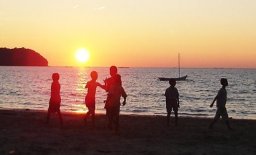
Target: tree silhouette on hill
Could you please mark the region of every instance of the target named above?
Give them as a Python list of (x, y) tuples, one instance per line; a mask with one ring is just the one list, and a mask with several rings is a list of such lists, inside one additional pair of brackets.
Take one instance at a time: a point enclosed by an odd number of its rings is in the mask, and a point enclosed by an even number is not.
[(47, 59), (42, 56), (38, 53), (33, 50), (24, 48), (15, 48), (11, 49), (7, 48), (0, 48), (0, 66), (48, 66), (48, 62)]

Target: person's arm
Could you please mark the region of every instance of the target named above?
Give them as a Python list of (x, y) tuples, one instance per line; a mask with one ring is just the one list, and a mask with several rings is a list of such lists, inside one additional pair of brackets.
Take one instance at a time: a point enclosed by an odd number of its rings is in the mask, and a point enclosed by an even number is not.
[(177, 100), (178, 108), (180, 108), (179, 96)]
[(123, 106), (126, 105), (126, 101), (127, 95), (124, 89), (123, 88), (122, 86), (122, 96), (124, 99), (123, 103), (122, 104)]
[(106, 89), (105, 85), (103, 85), (97, 82), (97, 86), (98, 86), (103, 89), (106, 90), (105, 87)]
[(167, 93), (167, 88), (164, 95), (165, 97), (166, 103), (167, 105), (167, 98), (168, 94)]
[(85, 88), (88, 88), (88, 83), (90, 82), (87, 82), (85, 86)]
[(126, 97), (124, 97), (124, 100), (122, 104), (124, 105), (122, 106), (126, 105)]
[(213, 107), (215, 101), (216, 101), (218, 94), (214, 99), (210, 106), (211, 107)]
[(179, 98), (179, 93), (177, 89), (177, 100), (178, 108), (180, 107), (179, 103), (180, 105)]
[(108, 92), (110, 82), (110, 78), (106, 78), (104, 81), (104, 85), (102, 85), (103, 87), (101, 88)]

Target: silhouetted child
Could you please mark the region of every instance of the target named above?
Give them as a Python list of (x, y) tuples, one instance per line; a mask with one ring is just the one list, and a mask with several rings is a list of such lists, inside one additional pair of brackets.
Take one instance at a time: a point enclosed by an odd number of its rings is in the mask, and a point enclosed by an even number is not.
[(120, 101), (122, 96), (124, 98), (123, 105), (127, 104), (126, 103), (126, 99), (127, 95), (124, 89), (121, 84), (121, 76), (117, 74), (118, 75), (114, 76), (112, 86), (109, 88), (108, 93), (108, 99), (106, 102), (105, 108), (106, 108), (108, 119), (109, 121), (108, 126), (111, 130), (112, 129), (112, 125), (114, 125), (115, 132), (118, 133), (119, 129), (119, 119), (120, 107), (121, 103)]
[(167, 125), (169, 126), (171, 112), (173, 109), (175, 116), (175, 125), (177, 125), (178, 121), (178, 116), (179, 100), (179, 94), (177, 88), (175, 87), (176, 83), (176, 80), (174, 79), (170, 79), (169, 81), (170, 87), (166, 89), (165, 93), (166, 101), (167, 117)]
[(63, 126), (63, 122), (60, 110), (61, 99), (60, 92), (60, 86), (59, 81), (58, 81), (60, 77), (58, 73), (53, 73), (52, 75), (52, 79), (53, 81), (51, 85), (51, 96), (50, 98), (48, 111), (47, 118), (47, 123), (49, 123), (49, 121), (51, 113), (55, 113), (57, 112), (58, 114), (61, 126)]
[(226, 126), (227, 124), (228, 129), (233, 129), (230, 126), (228, 118), (228, 114), (225, 106), (226, 104), (227, 99), (227, 95), (226, 86), (228, 86), (228, 82), (226, 78), (221, 78), (220, 82), (222, 86), (222, 87), (218, 92), (218, 93), (211, 104), (210, 107), (213, 107), (214, 102), (217, 100), (217, 105), (216, 103), (217, 109), (214, 119), (211, 123), (209, 127), (209, 128), (213, 128), (213, 125), (217, 122), (220, 117), (221, 116), (224, 121), (225, 119)]
[(88, 91), (85, 97), (85, 103), (88, 109), (88, 113), (87, 111), (84, 121), (85, 119), (85, 124), (87, 121), (87, 119), (90, 115), (92, 119), (93, 127), (95, 124), (95, 100), (96, 90), (97, 86), (100, 86), (102, 89), (104, 86), (97, 82), (98, 74), (96, 71), (92, 71), (90, 74), (91, 78), (91, 80), (87, 82), (86, 86), (84, 87), (88, 89)]

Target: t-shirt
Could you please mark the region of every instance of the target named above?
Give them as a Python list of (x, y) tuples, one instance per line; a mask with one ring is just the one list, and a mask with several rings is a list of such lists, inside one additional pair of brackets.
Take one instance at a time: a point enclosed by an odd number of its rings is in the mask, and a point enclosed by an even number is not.
[(99, 87), (100, 85), (98, 82), (94, 81), (90, 80), (92, 81), (88, 81), (85, 87), (86, 88), (88, 88), (88, 90), (87, 94), (85, 98), (85, 102), (87, 103), (91, 103), (95, 102), (96, 89), (98, 85)]
[(221, 88), (218, 92), (217, 97), (217, 104), (216, 104), (218, 108), (225, 107), (227, 99), (227, 92), (225, 88)]
[(166, 99), (166, 103), (177, 103), (179, 96), (179, 94), (177, 88), (175, 87), (170, 86), (170, 87), (166, 89), (165, 93)]
[[(115, 75), (105, 80), (105, 84), (106, 90), (108, 93), (109, 91), (114, 84), (115, 86), (115, 77), (117, 76), (121, 76), (118, 74)], [(122, 83), (121, 84), (122, 86)]]
[(53, 83), (52, 81), (51, 90), (51, 95), (50, 102), (53, 103), (60, 103), (61, 99), (60, 94), (60, 86), (59, 82), (54, 81)]

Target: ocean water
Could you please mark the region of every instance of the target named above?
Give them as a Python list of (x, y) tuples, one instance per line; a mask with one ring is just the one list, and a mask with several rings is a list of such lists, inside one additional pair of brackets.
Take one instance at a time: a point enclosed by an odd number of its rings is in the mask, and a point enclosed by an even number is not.
[[(90, 68), (68, 67), (0, 67), (0, 109), (20, 109), (47, 110), (50, 96), (51, 79), (51, 75), (54, 71), (60, 73), (61, 94), (62, 100), (61, 110), (72, 112), (86, 112), (87, 110), (84, 104), (84, 98), (87, 91), (84, 87), (86, 82), (90, 79), (89, 75), (92, 70), (97, 71), (99, 75), (98, 82), (103, 84), (103, 80), (109, 76), (109, 68)], [(243, 119), (256, 119), (256, 69), (182, 69), (181, 75), (188, 75), (187, 81), (178, 81), (176, 86), (180, 94), (180, 107), (179, 112), (180, 116), (201, 117), (213, 117), (216, 111), (216, 107), (210, 108), (209, 106), (221, 87), (219, 79), (223, 77), (227, 78), (229, 82), (227, 89), (228, 95), (227, 108), (229, 117)], [(123, 85), (128, 95), (126, 106), (121, 106), (121, 113), (126, 114), (149, 115), (166, 115), (164, 91), (169, 86), (168, 82), (159, 81), (157, 77), (178, 77), (177, 69), (173, 68), (119, 68), (119, 72), (122, 77)], [(96, 97), (96, 112), (101, 113), (105, 112), (103, 101), (106, 99), (106, 92), (98, 87)]]

